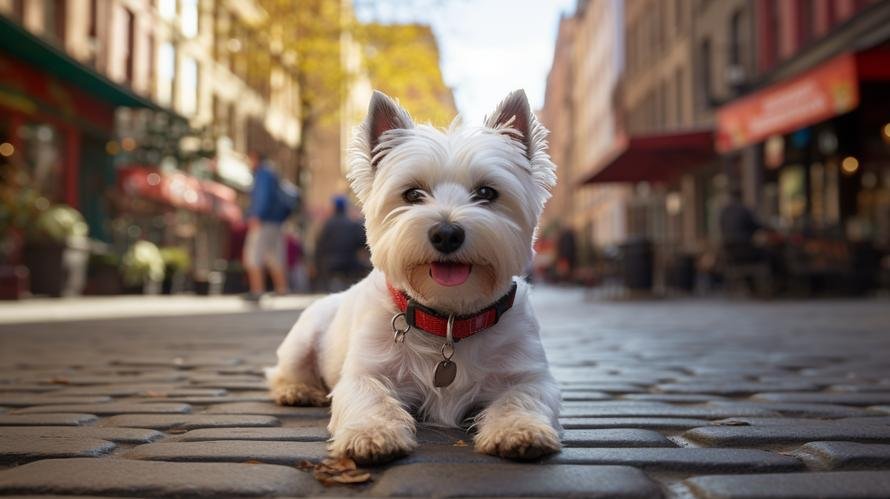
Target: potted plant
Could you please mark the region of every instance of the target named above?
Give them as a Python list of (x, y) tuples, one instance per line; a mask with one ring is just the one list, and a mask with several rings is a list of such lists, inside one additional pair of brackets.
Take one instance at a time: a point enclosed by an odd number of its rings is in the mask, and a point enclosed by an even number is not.
[(55, 296), (79, 295), (84, 287), (89, 254), (88, 226), (79, 212), (67, 205), (57, 204), (40, 211), (33, 224), (26, 233), (26, 249), (24, 253), (24, 262), (30, 271), (31, 293)]
[(165, 294), (170, 294), (179, 293), (185, 291), (187, 287), (186, 283), (189, 272), (191, 268), (191, 258), (188, 251), (184, 248), (180, 247), (165, 247), (160, 249), (160, 253), (163, 260), (165, 269), (162, 291)]
[(128, 291), (145, 294), (159, 294), (164, 275), (164, 261), (157, 246), (149, 241), (142, 240), (134, 243), (123, 256), (121, 263), (122, 276), (124, 284)]

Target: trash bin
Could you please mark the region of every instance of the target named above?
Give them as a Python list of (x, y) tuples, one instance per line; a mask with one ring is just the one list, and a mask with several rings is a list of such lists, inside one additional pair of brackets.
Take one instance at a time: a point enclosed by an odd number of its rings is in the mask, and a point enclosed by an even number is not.
[(689, 293), (694, 290), (696, 279), (695, 259), (692, 255), (686, 254), (681, 254), (674, 257), (668, 272), (668, 285), (670, 288)]
[(622, 271), (625, 286), (629, 289), (639, 291), (651, 291), (653, 286), (653, 244), (647, 239), (641, 238), (628, 241), (621, 245)]

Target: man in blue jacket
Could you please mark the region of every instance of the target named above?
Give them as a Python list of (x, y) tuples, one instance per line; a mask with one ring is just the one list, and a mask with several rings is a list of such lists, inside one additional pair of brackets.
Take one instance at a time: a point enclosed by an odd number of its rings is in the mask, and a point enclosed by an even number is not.
[(293, 206), (286, 206), (287, 202), (282, 200), (280, 181), (274, 167), (265, 156), (260, 156), (258, 161), (254, 162), (254, 183), (251, 195), (251, 202), (247, 214), (248, 227), (243, 254), (243, 261), (249, 282), (250, 291), (246, 298), (251, 301), (258, 301), (265, 290), (264, 269), (268, 269), (276, 294), (286, 294), (288, 290), (284, 272), (285, 264), (285, 243), (282, 230), (282, 224), (290, 214)]

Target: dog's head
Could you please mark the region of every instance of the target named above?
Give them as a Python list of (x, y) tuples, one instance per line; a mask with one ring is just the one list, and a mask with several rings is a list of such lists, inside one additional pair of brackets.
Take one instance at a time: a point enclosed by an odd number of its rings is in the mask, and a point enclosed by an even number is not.
[(533, 255), (532, 245), (538, 219), (556, 181), (555, 168), (547, 153), (546, 130), (531, 112), (525, 93), (520, 90), (511, 93), (479, 127), (466, 127), (455, 124), (445, 131), (426, 125), (415, 125), (406, 111), (384, 93), (375, 92), (370, 103), (368, 117), (358, 129), (350, 148), (349, 180), (361, 204), (374, 266), (385, 274), (391, 283), (428, 306), (458, 314), (471, 312), (494, 301), (509, 290), (513, 276), (525, 273)]

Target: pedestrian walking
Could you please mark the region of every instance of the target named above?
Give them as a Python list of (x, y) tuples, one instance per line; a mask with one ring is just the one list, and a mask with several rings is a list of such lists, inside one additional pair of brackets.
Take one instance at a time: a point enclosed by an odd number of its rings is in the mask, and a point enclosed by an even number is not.
[(346, 288), (361, 278), (368, 270), (368, 266), (360, 257), (361, 253), (366, 250), (366, 239), (363, 225), (359, 222), (350, 218), (347, 213), (347, 199), (342, 196), (336, 196), (334, 200), (334, 213), (325, 223), (316, 242), (315, 251), (316, 279), (317, 287), (323, 291), (338, 291)]
[(248, 227), (244, 246), (243, 261), (248, 278), (250, 291), (245, 297), (248, 301), (258, 301), (265, 290), (265, 269), (269, 272), (276, 293), (280, 295), (289, 292), (285, 274), (286, 262), (285, 243), (282, 225), (294, 210), (298, 201), (296, 188), (280, 180), (273, 164), (264, 155), (254, 162), (254, 183), (247, 218)]

